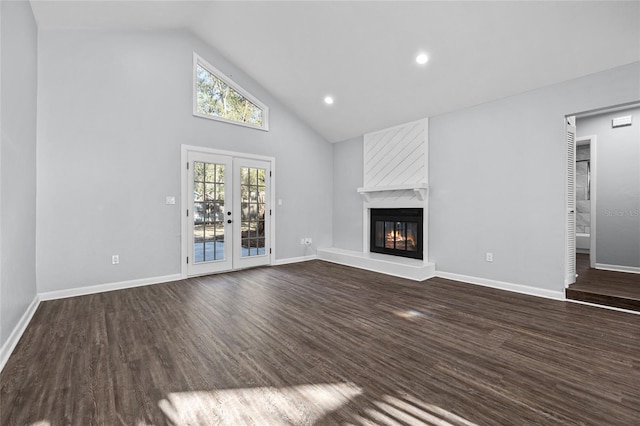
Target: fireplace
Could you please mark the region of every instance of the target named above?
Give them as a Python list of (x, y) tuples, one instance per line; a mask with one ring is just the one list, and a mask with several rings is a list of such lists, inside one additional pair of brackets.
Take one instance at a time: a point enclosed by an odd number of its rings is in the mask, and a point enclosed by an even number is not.
[(370, 209), (370, 251), (372, 252), (406, 257), (418, 259), (423, 259), (423, 208), (400, 208), (398, 209)]

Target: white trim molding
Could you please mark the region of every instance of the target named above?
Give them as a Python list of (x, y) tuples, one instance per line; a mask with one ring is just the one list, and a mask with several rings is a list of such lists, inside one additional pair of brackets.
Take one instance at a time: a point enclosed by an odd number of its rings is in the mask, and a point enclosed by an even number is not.
[(636, 274), (640, 274), (640, 267), (623, 266), (619, 265), (615, 265), (596, 263), (595, 265), (595, 269), (611, 271), (618, 272), (632, 273)]
[(415, 193), (419, 201), (425, 201), (426, 199), (428, 186), (426, 182), (422, 182), (420, 183), (404, 185), (396, 185), (384, 187), (371, 187), (373, 188), (363, 187), (357, 188), (357, 192), (361, 195), (365, 203), (369, 203), (372, 201), (370, 195), (372, 193), (382, 193), (402, 191), (411, 190)]
[(159, 284), (182, 280), (183, 279), (181, 274), (173, 274), (162, 276), (154, 277), (111, 283), (100, 284), (86, 287), (80, 287), (41, 293), (39, 295), (41, 301), (53, 300), (99, 293), (143, 286), (155, 284)]
[(524, 285), (488, 279), (463, 275), (441, 271), (436, 271), (436, 276), (441, 278), (494, 288), (528, 295), (563, 301), (566, 300), (564, 292), (538, 288)]
[(295, 257), (291, 258), (277, 259), (273, 264), (277, 266), (279, 265), (283, 265), (304, 262), (318, 259), (318, 255), (308, 255), (306, 256)]
[(39, 296), (36, 295), (18, 322), (0, 350), (0, 371), (2, 371), (5, 365), (26, 329), (37, 309), (41, 300)]
[(318, 258), (322, 260), (357, 268), (403, 278), (418, 281), (423, 281), (435, 276), (435, 264), (426, 261), (382, 254), (366, 252), (360, 252), (336, 248), (318, 249)]
[[(194, 52), (193, 55), (193, 115), (197, 117), (209, 119), (260, 130), (269, 131), (269, 107), (218, 69)], [(233, 120), (218, 116), (205, 114), (198, 112), (197, 96), (198, 90), (198, 86), (197, 69), (200, 66), (228, 86), (262, 111), (262, 125), (260, 126), (240, 121)]]

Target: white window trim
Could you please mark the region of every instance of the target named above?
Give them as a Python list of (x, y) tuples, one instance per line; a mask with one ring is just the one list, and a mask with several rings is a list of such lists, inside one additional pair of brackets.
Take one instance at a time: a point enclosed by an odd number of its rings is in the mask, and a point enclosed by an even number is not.
[[(194, 52), (193, 57), (193, 115), (199, 117), (228, 123), (241, 126), (265, 131), (269, 131), (269, 107), (252, 95), (246, 90), (204, 59)], [(197, 92), (198, 88), (197, 73), (197, 69), (198, 65), (204, 68), (239, 93), (263, 111), (263, 115), (262, 126), (255, 125), (227, 119), (222, 117), (199, 113), (197, 109)]]

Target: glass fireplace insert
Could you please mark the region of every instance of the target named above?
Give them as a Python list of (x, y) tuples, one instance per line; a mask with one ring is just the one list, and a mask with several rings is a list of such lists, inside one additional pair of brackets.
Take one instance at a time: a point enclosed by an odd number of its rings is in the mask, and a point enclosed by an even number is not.
[(423, 208), (399, 208), (397, 209), (370, 209), (370, 252), (393, 255), (418, 259), (423, 259)]

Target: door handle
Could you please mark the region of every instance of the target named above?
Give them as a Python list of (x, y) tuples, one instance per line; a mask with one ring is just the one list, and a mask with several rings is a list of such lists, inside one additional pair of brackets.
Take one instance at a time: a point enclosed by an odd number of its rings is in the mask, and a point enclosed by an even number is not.
[(228, 222), (226, 223), (231, 224), (232, 222), (232, 220), (230, 219), (226, 221)]

